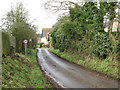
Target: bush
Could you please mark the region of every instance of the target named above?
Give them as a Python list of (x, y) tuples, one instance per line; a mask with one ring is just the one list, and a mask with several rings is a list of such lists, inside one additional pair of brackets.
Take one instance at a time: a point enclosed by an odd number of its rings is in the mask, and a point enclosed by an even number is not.
[[(68, 16), (65, 16), (60, 19), (56, 24), (54, 27), (52, 32), (51, 33), (51, 38), (52, 36), (51, 43), (52, 41), (51, 45), (56, 49), (60, 49), (58, 50), (62, 52), (64, 51), (68, 51), (67, 50), (71, 51), (71, 53), (77, 52), (77, 53), (81, 58), (81, 56), (85, 58), (91, 57), (89, 58), (95, 57), (101, 59), (106, 59), (115, 60), (116, 58), (116, 43), (119, 38), (118, 36), (117, 38), (118, 33), (114, 32), (111, 32), (113, 39), (112, 41), (109, 34), (109, 33), (104, 32), (103, 21), (104, 20), (103, 16), (99, 18), (100, 12), (98, 16), (98, 13), (99, 9), (97, 8), (95, 3), (86, 3), (82, 6), (80, 6), (76, 4), (74, 8), (70, 8), (69, 11), (70, 11)], [(92, 12), (91, 10), (92, 7)], [(115, 42), (112, 42), (113, 41)]]
[(119, 42), (116, 47), (117, 53), (117, 58), (120, 62), (120, 42)]
[(95, 37), (95, 40), (93, 46), (94, 44), (93, 49), (94, 47), (93, 52), (97, 57), (98, 57), (102, 59), (105, 59), (108, 55), (108, 48), (110, 48), (109, 38), (105, 35), (106, 34), (100, 33), (98, 32)]
[(45, 46), (45, 45), (42, 41), (40, 44), (40, 48)]

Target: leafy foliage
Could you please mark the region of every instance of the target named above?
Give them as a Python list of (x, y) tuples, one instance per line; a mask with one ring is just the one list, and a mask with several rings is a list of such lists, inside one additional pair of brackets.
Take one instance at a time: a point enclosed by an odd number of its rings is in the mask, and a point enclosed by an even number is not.
[(109, 56), (109, 51), (111, 47), (111, 43), (108, 41), (110, 41), (107, 35), (102, 33), (97, 32), (99, 33), (97, 35), (96, 33), (94, 45), (93, 44), (94, 51), (92, 52), (96, 55), (98, 55), (96, 56), (104, 59), (108, 56)]
[(72, 52), (78, 52), (78, 54), (82, 56), (83, 54), (84, 59), (88, 57), (94, 57), (94, 56), (102, 60), (105, 59), (109, 58), (111, 60), (116, 60), (117, 53), (118, 53), (116, 49), (118, 40), (116, 36), (114, 36), (119, 32), (115, 32), (115, 35), (110, 31), (113, 29), (111, 28), (109, 28), (109, 34), (104, 31), (104, 16), (108, 15), (107, 16), (107, 19), (109, 19), (109, 27), (112, 27), (113, 19), (114, 19), (116, 14), (115, 10), (117, 5), (116, 2), (100, 2), (99, 5), (101, 6), (98, 6), (96, 2), (86, 2), (85, 4), (81, 5), (75, 4), (75, 7), (70, 7), (69, 10), (69, 15), (67, 16), (62, 17), (56, 24), (51, 34), (51, 43), (53, 47), (58, 49), (63, 52), (64, 51), (70, 50), (72, 54)]
[(28, 15), (27, 11), (23, 8), (23, 4), (22, 3), (18, 3), (16, 8), (11, 8), (11, 11), (8, 12), (5, 19), (4, 23), (4, 27), (6, 27), (7, 31), (8, 33), (9, 31), (9, 34), (13, 35), (16, 39), (16, 50), (17, 52), (21, 52), (24, 48), (23, 40), (26, 39), (29, 41), (31, 38), (31, 40), (28, 44), (29, 48), (34, 48), (35, 44), (36, 46), (37, 40), (37, 36), (36, 32), (37, 28), (35, 26), (28, 22), (29, 18), (28, 20)]

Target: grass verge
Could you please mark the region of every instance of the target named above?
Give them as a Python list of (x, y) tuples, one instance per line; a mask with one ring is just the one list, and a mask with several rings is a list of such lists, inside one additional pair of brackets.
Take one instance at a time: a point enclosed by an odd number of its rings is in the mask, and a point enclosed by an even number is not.
[(52, 88), (52, 86), (47, 82), (45, 77), (44, 76), (37, 63), (36, 58), (36, 50), (29, 49), (28, 52), (28, 58), (24, 58), (26, 57), (22, 54), (16, 53), (15, 54), (13, 57), (8, 56), (5, 58), (3, 58), (2, 63), (2, 88)]
[(118, 69), (120, 69), (118, 62), (118, 61), (115, 62), (111, 61), (107, 60), (109, 59), (104, 60), (92, 59), (87, 58), (89, 59), (84, 60), (78, 59), (80, 58), (76, 55), (72, 54), (69, 52), (60, 52), (59, 49), (56, 49), (50, 48), (49, 51), (61, 57), (62, 58), (63, 58), (70, 61), (71, 62), (73, 62), (77, 64), (90, 69), (98, 72), (103, 73), (108, 76), (112, 77), (116, 79), (120, 79), (120, 76), (118, 76)]

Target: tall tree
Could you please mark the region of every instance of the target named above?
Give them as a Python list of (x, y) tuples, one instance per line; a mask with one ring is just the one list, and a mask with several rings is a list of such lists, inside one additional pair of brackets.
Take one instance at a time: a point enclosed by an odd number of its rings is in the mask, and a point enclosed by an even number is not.
[(7, 29), (8, 32), (14, 36), (15, 36), (16, 40), (16, 49), (17, 51), (21, 51), (23, 48), (23, 40), (26, 39), (32, 39), (32, 41), (36, 41), (33, 43), (36, 43), (37, 37), (36, 32), (37, 28), (35, 28), (34, 24), (33, 26), (29, 23), (28, 18), (28, 13), (24, 8), (22, 3), (18, 3), (16, 8), (11, 8), (11, 11), (7, 13), (7, 15), (5, 19), (5, 25)]

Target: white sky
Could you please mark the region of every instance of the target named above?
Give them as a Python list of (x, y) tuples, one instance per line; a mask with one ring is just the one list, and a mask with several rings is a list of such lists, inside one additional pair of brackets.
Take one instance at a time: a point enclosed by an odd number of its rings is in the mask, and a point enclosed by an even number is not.
[(23, 6), (28, 12), (30, 20), (30, 22), (34, 20), (35, 18), (34, 25), (36, 25), (38, 28), (38, 32), (40, 33), (42, 28), (51, 28), (53, 24), (54, 26), (55, 22), (56, 24), (57, 18), (58, 15), (53, 14), (45, 10), (43, 6), (44, 2), (48, 0), (1, 0), (0, 3), (0, 20), (3, 16), (3, 15), (7, 14), (7, 11), (8, 13), (11, 9), (11, 6), (16, 6), (17, 1), (18, 2), (22, 2), (23, 4)]
[[(9, 12), (11, 10), (11, 6), (16, 6), (17, 1), (18, 2), (22, 2), (24, 7), (28, 12), (30, 20), (30, 22), (34, 20), (35, 18), (36, 22), (35, 20), (33, 24), (37, 26), (38, 28), (38, 32), (40, 33), (42, 28), (50, 28), (57, 22), (58, 14), (53, 14), (44, 9), (43, 4), (48, 0), (1, 0), (0, 3), (0, 19), (4, 16), (2, 15), (6, 15), (8, 11)], [(76, 1), (80, 1), (78, 0), (73, 0)], [(59, 14), (62, 13), (61, 11)]]

